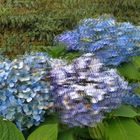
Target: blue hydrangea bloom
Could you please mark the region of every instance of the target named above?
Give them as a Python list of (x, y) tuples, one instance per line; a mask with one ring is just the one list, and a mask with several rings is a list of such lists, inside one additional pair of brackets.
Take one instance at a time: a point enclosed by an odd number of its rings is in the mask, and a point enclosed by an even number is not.
[(128, 22), (119, 23), (112, 17), (110, 16), (104, 15), (97, 18), (92, 18), (81, 20), (79, 24), (74, 29), (70, 31), (66, 31), (61, 34), (57, 36), (56, 35), (55, 42), (57, 42), (64, 43), (68, 51), (69, 50), (81, 51), (85, 53), (92, 52), (107, 65), (111, 65), (115, 66), (121, 63), (122, 62), (127, 61), (130, 56), (138, 55), (139, 54), (140, 56), (140, 28), (139, 26), (135, 26)]
[(140, 96), (132, 92), (133, 93), (125, 94), (125, 96), (123, 96), (122, 101), (123, 103), (133, 105), (135, 107), (140, 106)]
[(46, 55), (42, 53), (33, 53), (29, 54), (25, 54), (25, 55), (14, 60), (12, 62), (8, 61), (1, 61), (0, 64), (0, 116), (4, 117), (4, 118), (15, 122), (18, 127), (22, 130), (29, 128), (33, 125), (37, 125), (41, 122), (42, 122), (44, 118), (43, 117), (45, 113), (45, 110), (51, 106), (52, 104), (49, 94), (49, 86), (50, 88), (49, 82), (45, 81), (44, 80), (44, 79), (48, 72), (50, 68), (49, 61), (49, 57)]
[(132, 88), (128, 86), (128, 82), (124, 81), (124, 79), (118, 75), (117, 71), (114, 69), (109, 69), (105, 67), (103, 63), (92, 54), (91, 53), (87, 53), (78, 58), (74, 60), (73, 60), (71, 64), (68, 64), (60, 62), (60, 66), (58, 60), (57, 63), (59, 65), (54, 66), (50, 73), (51, 79), (51, 88), (52, 92), (51, 92), (56, 108), (60, 114), (62, 122), (70, 125), (71, 126), (80, 126), (85, 125), (89, 126), (101, 121), (104, 117), (104, 112), (109, 112), (113, 109), (117, 108), (122, 102), (124, 98), (131, 89)]

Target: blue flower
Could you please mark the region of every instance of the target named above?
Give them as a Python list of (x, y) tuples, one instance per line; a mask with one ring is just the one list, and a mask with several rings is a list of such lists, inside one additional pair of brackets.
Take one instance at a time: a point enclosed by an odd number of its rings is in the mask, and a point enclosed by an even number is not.
[(48, 56), (42, 53), (32, 53), (30, 54), (26, 54), (23, 56), (16, 59), (11, 62), (5, 60), (0, 62), (0, 94), (0, 115), (6, 119), (10, 120), (16, 123), (17, 126), (22, 130), (29, 128), (34, 125), (37, 125), (44, 120), (44, 118), (45, 110), (51, 106), (52, 104), (50, 97), (49, 89), (50, 85), (48, 81), (45, 81), (45, 77), (46, 77), (50, 69), (49, 59), (50, 59)]
[[(140, 96), (132, 91), (132, 92), (129, 93), (129, 94), (125, 94), (122, 99), (122, 102), (126, 104), (133, 105), (135, 107), (136, 107), (140, 106)], [(132, 94), (130, 94), (130, 93), (131, 93)]]
[(120, 77), (115, 69), (109, 69), (105, 67), (103, 63), (92, 54), (91, 53), (87, 53), (76, 59), (72, 61), (72, 63), (68, 65), (69, 64), (63, 63), (61, 61), (61, 67), (60, 65), (53, 68), (50, 73), (51, 75), (51, 90), (52, 97), (54, 100), (54, 104), (60, 115), (62, 122), (67, 124), (71, 126), (80, 126), (85, 125), (90, 126), (95, 124), (96, 123), (101, 121), (104, 117), (104, 113), (109, 112), (113, 109), (119, 107), (122, 102), (125, 95), (127, 95), (131, 89), (131, 87), (129, 87), (127, 82), (121, 77)]
[(130, 56), (132, 56), (140, 54), (140, 28), (139, 26), (135, 26), (127, 22), (120, 23), (118, 22), (113, 18), (105, 15), (100, 17), (96, 19), (88, 18), (90, 19), (84, 19), (80, 21), (79, 25), (78, 25), (71, 31), (66, 31), (61, 34), (57, 36), (56, 35), (55, 42), (65, 43), (67, 49), (70, 50), (81, 51), (85, 53), (92, 52), (107, 65), (111, 65), (115, 66), (120, 64), (122, 62), (127, 61)]

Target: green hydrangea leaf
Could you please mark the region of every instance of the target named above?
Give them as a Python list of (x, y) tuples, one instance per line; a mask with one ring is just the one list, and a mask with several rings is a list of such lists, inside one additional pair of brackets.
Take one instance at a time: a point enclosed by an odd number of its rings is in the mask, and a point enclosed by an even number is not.
[(122, 76), (124, 76), (126, 79), (134, 81), (140, 81), (140, 73), (138, 69), (138, 67), (137, 67), (132, 63), (126, 63), (124, 64), (119, 67), (118, 66), (118, 70)]
[(117, 118), (113, 119), (110, 119), (106, 125), (105, 130), (105, 132), (106, 140), (134, 140), (132, 139), (136, 140), (139, 140), (140, 138), (140, 127), (133, 119), (127, 118)]
[(73, 131), (64, 131), (60, 133), (59, 132), (58, 140), (75, 140), (74, 137), (73, 133), (71, 132)]
[(48, 118), (46, 122), (45, 122), (34, 131), (31, 133), (27, 139), (28, 140), (57, 140), (58, 132), (58, 123), (56, 118), (54, 117), (56, 116), (48, 116)]
[(0, 118), (0, 140), (25, 140), (23, 135), (12, 122), (5, 120), (4, 120)]
[(133, 118), (139, 115), (137, 113), (133, 108), (133, 107), (127, 105), (123, 105), (119, 107), (119, 108), (112, 112), (113, 116), (117, 116), (124, 117)]
[(103, 122), (99, 123), (93, 127), (89, 127), (89, 132), (91, 137), (96, 140), (96, 139), (101, 140), (105, 140), (105, 126)]
[(134, 89), (135, 93), (140, 94), (140, 83), (139, 85), (135, 90)]
[(138, 68), (140, 68), (140, 56), (136, 56), (132, 58), (132, 63)]
[(57, 58), (65, 56), (66, 50), (64, 46), (65, 45), (59, 45), (55, 46), (48, 46), (46, 50), (49, 55), (54, 58)]
[(30, 135), (27, 140), (57, 140), (57, 138), (58, 128), (56, 127), (58, 127), (57, 124), (47, 124), (43, 125), (38, 128), (32, 133)]

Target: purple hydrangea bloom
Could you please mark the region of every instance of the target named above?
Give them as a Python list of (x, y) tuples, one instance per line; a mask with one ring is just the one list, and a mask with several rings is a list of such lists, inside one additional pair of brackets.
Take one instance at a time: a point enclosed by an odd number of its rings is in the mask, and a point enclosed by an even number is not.
[(121, 23), (117, 22), (116, 21), (115, 19), (109, 16), (104, 15), (98, 18), (92, 18), (81, 20), (79, 24), (71, 31), (66, 31), (61, 34), (57, 36), (56, 35), (55, 42), (65, 43), (67, 50), (70, 50), (81, 51), (85, 53), (92, 52), (107, 65), (111, 65), (115, 66), (121, 63), (122, 62), (127, 61), (130, 56), (132, 56), (140, 54), (140, 28), (139, 26), (135, 26), (130, 23), (126, 22)]
[(128, 83), (121, 77), (120, 77), (115, 69), (109, 69), (105, 67), (104, 67), (103, 63), (92, 54), (91, 53), (87, 53), (76, 59), (70, 64), (62, 63), (61, 61), (61, 65), (56, 65), (51, 71), (51, 82), (52, 97), (53, 97), (56, 108), (60, 114), (62, 122), (70, 125), (71, 126), (80, 126), (85, 125), (89, 126), (94, 124), (100, 121), (104, 118), (104, 114), (105, 112), (109, 112), (113, 109), (117, 108), (122, 102), (123, 97), (132, 89), (128, 86)]
[(49, 82), (43, 80), (47, 74), (50, 68), (49, 61), (49, 57), (46, 55), (42, 53), (30, 53), (32, 54), (27, 54), (12, 61), (13, 62), (7, 61), (1, 61), (0, 64), (0, 116), (1, 116), (6, 119), (15, 122), (18, 127), (22, 130), (29, 128), (33, 125), (37, 125), (44, 120), (44, 118), (45, 110), (50, 107), (52, 103), (50, 99), (49, 92), (50, 86)]

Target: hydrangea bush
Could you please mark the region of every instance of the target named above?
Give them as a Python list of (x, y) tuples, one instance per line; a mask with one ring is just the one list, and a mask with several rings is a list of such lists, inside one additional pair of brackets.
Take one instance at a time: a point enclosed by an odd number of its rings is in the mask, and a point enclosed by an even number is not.
[[(107, 68), (94, 54), (90, 53), (85, 54), (82, 56), (73, 60), (71, 64), (64, 60), (60, 59), (54, 59), (47, 56), (49, 55), (42, 53), (32, 53), (30, 54), (26, 54), (12, 61), (6, 59), (1, 61), (0, 68), (0, 77), (1, 81), (0, 86), (1, 91), (0, 100), (0, 115), (8, 120), (14, 121), (18, 127), (22, 130), (29, 128), (34, 125), (37, 125), (44, 121), (44, 117), (45, 111), (51, 107), (55, 109), (60, 111), (60, 115), (62, 122), (69, 124), (71, 126), (82, 126), (87, 125), (89, 126), (101, 121), (104, 117), (104, 112), (109, 112), (113, 109), (117, 108), (123, 103), (131, 104), (135, 106), (140, 105), (140, 97), (130, 93), (132, 88), (128, 84), (123, 78), (119, 76), (116, 70)], [(51, 77), (48, 79), (46, 78)]]
[(97, 18), (90, 18), (81, 20), (79, 24), (72, 30), (70, 31), (66, 31), (61, 34), (57, 36), (56, 35), (55, 42), (57, 42), (64, 43), (67, 49), (67, 50), (71, 51), (71, 50), (84, 52), (92, 52), (98, 56), (102, 61), (106, 63), (106, 65), (111, 65), (115, 66), (120, 64), (122, 62), (127, 61), (130, 56), (138, 55), (139, 54), (140, 56), (140, 28), (139, 26), (135, 26), (128, 22), (117, 22), (113, 17), (105, 15), (104, 15)]
[[(74, 138), (88, 140), (92, 137), (94, 139), (111, 139), (116, 140), (117, 136), (123, 140), (128, 138), (132, 139), (139, 140), (138, 133), (140, 130), (140, 126), (135, 122), (139, 115), (139, 109), (135, 110), (131, 105), (135, 107), (140, 106), (140, 96), (135, 94), (140, 88), (134, 89), (137, 85), (137, 84), (130, 83), (120, 76), (124, 72), (125, 77), (133, 82), (140, 81), (139, 79), (140, 53), (140, 27), (125, 22), (123, 23), (116, 22), (114, 18), (106, 16), (102, 16), (96, 19), (91, 18), (82, 20), (72, 31), (67, 31), (59, 35), (55, 39), (56, 42), (64, 43), (66, 50), (61, 46), (52, 47), (45, 49), (48, 54), (44, 53), (35, 53), (27, 54), (18, 57), (12, 61), (0, 56), (0, 134), (0, 138), (6, 137), (9, 140), (15, 136), (14, 139), (25, 140), (21, 133), (15, 129), (17, 129), (10, 121), (14, 122), (19, 129), (23, 132), (27, 140), (31, 140), (46, 139), (50, 140)], [(128, 61), (130, 57), (136, 55), (128, 65), (121, 65), (122, 71), (117, 72), (114, 66), (118, 66), (122, 62)], [(40, 124), (40, 126), (32, 133), (31, 133), (35, 126)], [(60, 120), (55, 118), (57, 113)], [(130, 80), (128, 75), (132, 74)], [(127, 135), (122, 136), (125, 131)], [(72, 129), (69, 127), (75, 127)], [(92, 130), (89, 136), (90, 130)], [(49, 114), (51, 111), (52, 115)], [(67, 61), (62, 59), (67, 59)], [(44, 122), (43, 124), (39, 123)]]

